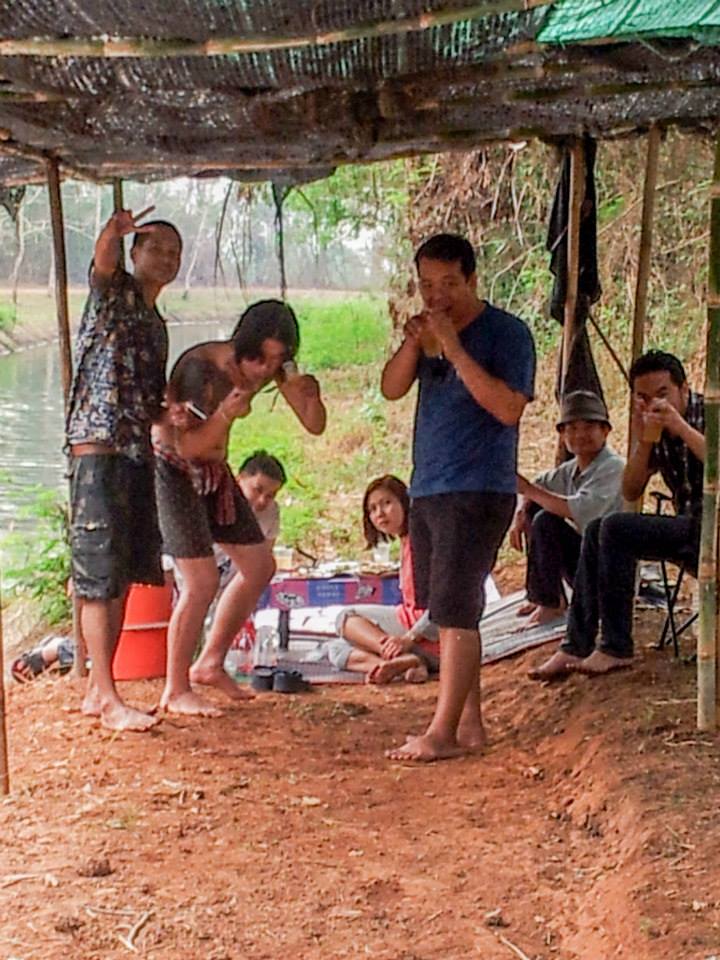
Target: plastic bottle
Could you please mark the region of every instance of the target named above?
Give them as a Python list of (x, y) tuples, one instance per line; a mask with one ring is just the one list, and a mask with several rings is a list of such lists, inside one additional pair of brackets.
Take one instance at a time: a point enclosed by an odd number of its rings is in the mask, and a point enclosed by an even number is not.
[(243, 653), (239, 648), (231, 648), (227, 653), (224, 662), (224, 670), (232, 679), (236, 679), (241, 672), (241, 660)]
[(254, 647), (253, 665), (257, 667), (272, 667), (277, 664), (279, 644), (279, 639), (277, 629), (269, 625), (265, 625), (258, 628), (256, 632), (256, 641)]

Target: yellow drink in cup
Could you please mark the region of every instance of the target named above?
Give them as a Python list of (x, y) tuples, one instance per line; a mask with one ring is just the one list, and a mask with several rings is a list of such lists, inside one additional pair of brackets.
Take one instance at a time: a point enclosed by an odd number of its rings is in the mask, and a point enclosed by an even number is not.
[(436, 336), (430, 330), (423, 329), (420, 334), (420, 342), (421, 348), (426, 357), (431, 358), (437, 358), (442, 356), (442, 345)]
[(643, 442), (656, 444), (660, 440), (663, 428), (661, 424), (657, 422), (648, 420), (646, 417), (643, 417), (642, 440)]

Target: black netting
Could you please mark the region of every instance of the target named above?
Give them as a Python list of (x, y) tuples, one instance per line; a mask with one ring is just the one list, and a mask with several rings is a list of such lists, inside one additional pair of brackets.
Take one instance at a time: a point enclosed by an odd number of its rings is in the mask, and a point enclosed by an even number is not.
[[(541, 9), (458, 21), (429, 29), (373, 35), (318, 45), (300, 45), (234, 55), (129, 57), (0, 55), (0, 127), (11, 142), (56, 154), (70, 166), (101, 177), (136, 175), (145, 178), (221, 170), (232, 176), (257, 176), (259, 170), (283, 170), (283, 176), (352, 161), (382, 159), (410, 151), (428, 152), (512, 137), (561, 137), (586, 131), (597, 137), (612, 136), (662, 122), (715, 126), (720, 112), (720, 57), (713, 49), (674, 46), (672, 52), (631, 44), (558, 48), (539, 47), (532, 42), (546, 12)], [(136, 0), (8, 0), (0, 6), (0, 35), (6, 38), (131, 36), (197, 41), (211, 37), (261, 35), (268, 38), (335, 31), (416, 16), (422, 11), (457, 10), (463, 0), (377, 0), (296, 2), (289, 0), (143, 0), (140, 19)], [(17, 182), (19, 168), (36, 179), (35, 166), (0, 165), (0, 182)]]

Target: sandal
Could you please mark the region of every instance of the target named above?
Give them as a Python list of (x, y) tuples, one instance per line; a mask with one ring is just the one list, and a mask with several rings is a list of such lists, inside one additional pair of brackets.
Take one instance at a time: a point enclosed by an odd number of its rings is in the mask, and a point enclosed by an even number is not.
[(15, 681), (21, 683), (27, 683), (33, 680), (47, 669), (47, 666), (40, 650), (33, 650), (24, 653), (13, 661), (10, 670), (12, 676)]
[(309, 690), (310, 684), (303, 679), (302, 675), (299, 671), (293, 670), (277, 669), (274, 675), (272, 688), (273, 692), (286, 693), (297, 693)]

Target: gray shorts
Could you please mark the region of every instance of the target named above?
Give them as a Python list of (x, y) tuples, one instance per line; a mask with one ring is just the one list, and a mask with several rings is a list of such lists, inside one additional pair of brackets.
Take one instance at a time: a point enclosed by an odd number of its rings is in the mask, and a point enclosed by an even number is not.
[[(396, 607), (376, 604), (360, 604), (353, 607), (346, 607), (339, 613), (335, 624), (338, 637), (326, 643), (325, 652), (328, 659), (338, 670), (345, 670), (353, 646), (341, 636), (345, 621), (350, 616), (360, 616), (374, 623), (383, 633), (394, 636), (401, 636), (407, 632), (397, 616)], [(416, 644), (410, 651), (424, 661), (430, 673), (439, 673), (439, 658)], [(438, 641), (438, 628), (430, 622), (421, 635), (427, 640)]]

